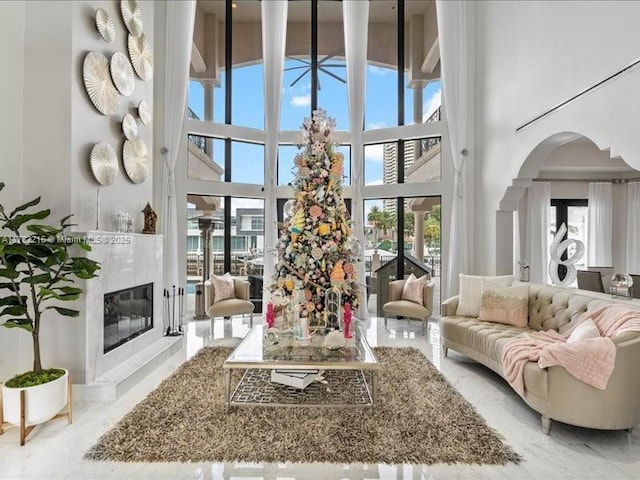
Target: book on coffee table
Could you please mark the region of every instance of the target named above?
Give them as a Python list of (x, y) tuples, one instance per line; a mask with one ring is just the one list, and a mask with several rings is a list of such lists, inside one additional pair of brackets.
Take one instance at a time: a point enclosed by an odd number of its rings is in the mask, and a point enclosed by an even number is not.
[(309, 385), (315, 381), (318, 377), (324, 373), (322, 370), (291, 370), (275, 369), (271, 371), (271, 382), (278, 383), (300, 389), (304, 389)]

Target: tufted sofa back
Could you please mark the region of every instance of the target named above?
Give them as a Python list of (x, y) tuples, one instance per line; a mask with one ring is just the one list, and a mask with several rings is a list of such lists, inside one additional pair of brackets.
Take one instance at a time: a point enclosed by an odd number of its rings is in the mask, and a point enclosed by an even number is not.
[(540, 284), (531, 284), (529, 290), (529, 318), (528, 323), (530, 328), (538, 331), (553, 329), (562, 333), (570, 328), (573, 322), (577, 321), (583, 313), (594, 310), (599, 307), (610, 302), (584, 295), (564, 289)]

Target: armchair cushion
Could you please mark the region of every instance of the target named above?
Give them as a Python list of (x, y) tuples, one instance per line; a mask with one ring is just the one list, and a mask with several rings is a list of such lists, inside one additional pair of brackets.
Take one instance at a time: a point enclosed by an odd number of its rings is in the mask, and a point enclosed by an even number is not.
[(210, 275), (214, 295), (212, 299), (212, 303), (216, 303), (228, 299), (232, 299), (236, 297), (234, 280), (229, 273), (226, 273), (222, 276), (218, 276), (214, 274)]
[(401, 299), (417, 303), (418, 304), (423, 304), (423, 289), (427, 282), (426, 274), (419, 278), (416, 278), (413, 272), (404, 282), (402, 294)]

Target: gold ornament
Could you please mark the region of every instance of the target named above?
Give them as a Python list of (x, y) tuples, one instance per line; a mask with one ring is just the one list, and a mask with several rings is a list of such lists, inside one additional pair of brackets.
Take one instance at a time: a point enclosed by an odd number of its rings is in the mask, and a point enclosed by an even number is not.
[(318, 230), (320, 234), (321, 235), (325, 235), (329, 234), (330, 230), (330, 228), (328, 224), (323, 224), (325, 223), (321, 224), (320, 223)]
[(290, 292), (293, 290), (293, 285), (294, 287), (293, 281), (291, 278), (287, 278), (284, 283), (287, 290)]

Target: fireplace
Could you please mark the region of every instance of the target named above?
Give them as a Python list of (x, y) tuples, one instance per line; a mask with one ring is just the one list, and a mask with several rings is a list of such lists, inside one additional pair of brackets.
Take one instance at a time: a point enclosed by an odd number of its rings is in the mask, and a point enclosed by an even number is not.
[(104, 294), (104, 329), (103, 333), (104, 343), (104, 354), (124, 344), (134, 338), (153, 328), (153, 282), (143, 285)]

